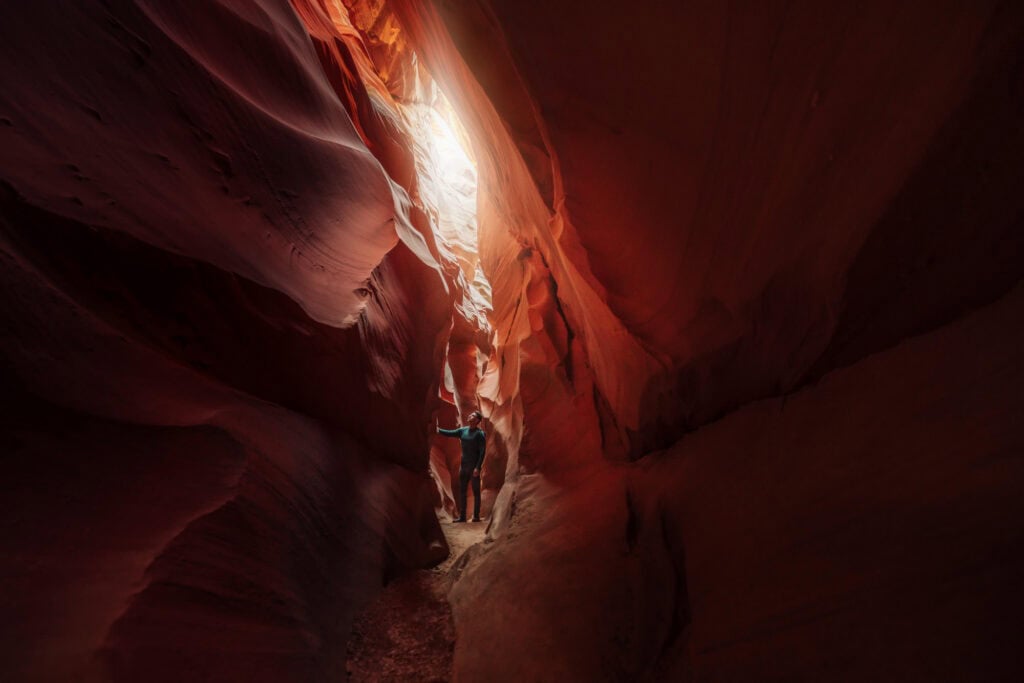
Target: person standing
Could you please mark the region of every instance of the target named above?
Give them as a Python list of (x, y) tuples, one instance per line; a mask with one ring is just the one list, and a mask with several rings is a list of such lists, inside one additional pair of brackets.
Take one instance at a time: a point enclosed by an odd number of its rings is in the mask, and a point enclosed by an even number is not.
[(480, 473), (485, 455), (486, 435), (478, 426), (482, 419), (482, 415), (479, 411), (475, 411), (468, 417), (468, 426), (460, 427), (452, 430), (438, 428), (438, 433), (442, 435), (460, 439), (462, 452), (459, 479), (459, 489), (456, 503), (459, 511), (459, 516), (454, 522), (466, 522), (467, 486), (472, 481), (474, 500), (474, 515), (472, 521), (480, 522)]

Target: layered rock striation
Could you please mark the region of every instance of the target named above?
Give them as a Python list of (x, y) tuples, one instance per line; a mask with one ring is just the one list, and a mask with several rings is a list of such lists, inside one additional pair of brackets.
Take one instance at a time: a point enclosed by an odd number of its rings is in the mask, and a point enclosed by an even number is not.
[[(603, 7), (591, 3), (221, 0), (193, 5), (118, 0), (73, 8), (28, 6), (4, 10), (0, 240), (5, 415), (9, 517), (2, 534), (8, 602), (3, 671), (14, 680), (332, 680), (342, 676), (350, 618), (392, 576), (445, 555), (434, 508), (450, 511), (455, 449), (430, 434), (480, 407), (491, 439), (484, 498), (492, 519), (487, 540), (460, 560), (453, 590), (456, 680), (699, 680), (820, 679), (1015, 680), (1022, 670), (1011, 638), (1022, 607), (1013, 582), (1024, 566), (1020, 500), (1022, 298), (1022, 55), (1024, 14), (1014, 3), (828, 7), (699, 3)], [(445, 134), (462, 158), (442, 162), (436, 143)]]
[(522, 424), (517, 473), (502, 490), (489, 543), (478, 549), (452, 594), (460, 631), (454, 667), (469, 679), (496, 675), (604, 680), (688, 678), (704, 680), (916, 678), (1010, 680), (1021, 667), (1007, 639), (1021, 605), (1010, 578), (1024, 563), (1015, 493), (1020, 486), (1017, 379), (1020, 369), (1021, 202), (1013, 184), (1022, 172), (1020, 72), (1024, 16), (1011, 2), (923, 8), (872, 3), (838, 11), (807, 6), (654, 5), (607, 12), (586, 3), (466, 3), (405, 7), (403, 18), (471, 117), (481, 148), (481, 256), (494, 287), (494, 318), (502, 375), (487, 383), (497, 404), (515, 406)]
[(45, 4), (4, 9), (2, 234), (4, 406), (7, 517), (3, 533), (5, 602), (3, 672), (9, 680), (327, 680), (343, 676), (347, 632), (354, 612), (392, 575), (443, 559), (446, 548), (433, 510), (437, 492), (427, 473), (427, 425), (435, 411), (452, 299), (410, 215), (411, 202), (363, 140), (323, 66), (308, 28), (289, 3), (271, 2), (210, 2), (187, 7), (145, 2), (110, 2), (63, 8)]

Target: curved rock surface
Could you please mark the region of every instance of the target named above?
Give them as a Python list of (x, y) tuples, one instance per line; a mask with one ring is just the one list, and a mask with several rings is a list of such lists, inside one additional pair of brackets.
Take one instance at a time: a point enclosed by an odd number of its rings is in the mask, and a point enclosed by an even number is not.
[(347, 632), (353, 615), (397, 572), (443, 559), (445, 545), (432, 508), (437, 494), (428, 476), (426, 426), (435, 408), (451, 303), (435, 263), (408, 226), (408, 203), (362, 140), (324, 70), (302, 20), (286, 2), (210, 2), (176, 9), (161, 3), (110, 2), (62, 8), (44, 4), (3, 9), (2, 180), (2, 310), (9, 323), (0, 339), (4, 373), (7, 520), (3, 527), (5, 604), (3, 670), (8, 680), (324, 680), (343, 675)]
[[(1019, 358), (1022, 203), (1013, 183), (1022, 173), (1020, 62), (1024, 15), (1012, 2), (916, 7), (870, 3), (842, 11), (800, 6), (658, 5), (602, 11), (591, 3), (564, 1), (538, 6), (507, 2), (434, 3), (436, 11), (396, 2), (451, 98), (472, 113), (480, 148), (482, 257), (491, 279), (501, 376), (485, 383), (492, 401), (522, 414), (518, 469), (499, 495), (488, 549), (475, 555), (453, 594), (459, 631), (455, 667), (470, 679), (492, 676), (594, 680), (677, 677), (712, 680), (911, 678), (1010, 680), (1021, 671), (1007, 634), (1020, 607), (1010, 578), (1024, 563), (1015, 493), (1023, 479), (1013, 457), (1020, 400), (1014, 396)], [(639, 460), (606, 473), (608, 461)]]
[[(340, 680), (353, 617), (399, 573), (440, 562), (446, 551), (436, 513), (452, 509), (456, 444), (430, 434), (481, 408), (491, 452), (484, 473), (488, 539), (461, 557), (453, 590), (456, 680), (1016, 680), (1023, 670), (1012, 637), (1022, 608), (1014, 583), (1024, 567), (1021, 452), (1022, 238), (1024, 11), (1014, 2), (911, 4), (646, 3), (364, 0), (211, 0), (183, 5), (146, 0), (112, 0), (67, 8), (41, 3), (5, 7), (0, 18), (0, 241), (5, 474), (3, 677), (13, 680)], [(446, 179), (424, 127), (452, 124), (448, 101), (462, 123), (450, 129), (470, 164)]]

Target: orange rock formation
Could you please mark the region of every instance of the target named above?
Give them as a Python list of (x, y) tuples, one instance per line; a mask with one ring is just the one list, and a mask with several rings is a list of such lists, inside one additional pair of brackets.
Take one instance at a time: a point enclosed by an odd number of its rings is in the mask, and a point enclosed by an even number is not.
[[(716, 3), (446, 2), (335, 0), (212, 0), (196, 3), (113, 0), (59, 8), (37, 2), (2, 10), (0, 233), (5, 474), (3, 678), (13, 680), (341, 680), (351, 619), (392, 576), (446, 556), (435, 510), (451, 512), (456, 443), (431, 436), (479, 406), (490, 438), (483, 482), (489, 541), (469, 553), (453, 588), (457, 680), (1015, 680), (1022, 672), (1014, 637), (1023, 602), (1014, 584), (1024, 566), (1021, 437), (1024, 329), (1023, 128), (1024, 11), (1014, 2), (833, 6)], [(437, 156), (441, 138), (456, 161)]]

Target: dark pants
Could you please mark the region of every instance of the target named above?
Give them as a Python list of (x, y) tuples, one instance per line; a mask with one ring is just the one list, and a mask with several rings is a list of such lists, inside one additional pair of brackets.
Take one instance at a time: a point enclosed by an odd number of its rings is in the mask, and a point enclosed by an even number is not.
[(459, 481), (459, 489), (457, 503), (461, 518), (466, 518), (467, 492), (467, 486), (471, 480), (473, 489), (474, 501), (474, 518), (479, 518), (480, 514), (480, 480), (479, 476), (472, 476), (472, 471), (460, 470)]

